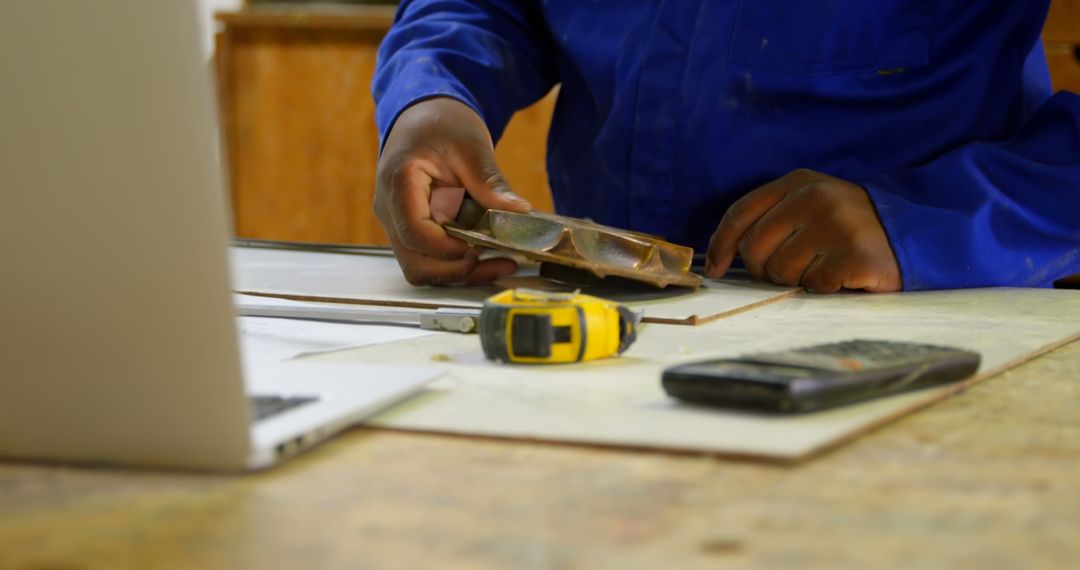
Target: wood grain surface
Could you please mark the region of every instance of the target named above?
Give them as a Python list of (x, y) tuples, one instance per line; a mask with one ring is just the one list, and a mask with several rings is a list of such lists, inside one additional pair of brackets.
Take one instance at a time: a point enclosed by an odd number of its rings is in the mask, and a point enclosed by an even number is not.
[[(393, 7), (322, 7), (260, 8), (216, 15), (222, 29), (217, 38), (217, 70), (224, 143), (232, 192), (235, 233), (241, 237), (315, 242), (387, 244), (386, 236), (372, 211), (379, 146), (370, 87), (379, 44), (392, 23)], [(543, 211), (553, 211), (545, 167), (546, 139), (555, 96), (554, 92), (539, 103), (517, 114), (496, 148), (497, 159), (514, 189)]]
[(1048, 62), (1055, 90), (1064, 90), (1080, 93), (1080, 0), (1053, 0), (1043, 34)]
[[(1047, 43), (1045, 47), (1052, 78), (1054, 90), (1060, 90), (1071, 91), (1075, 93), (1080, 93), (1080, 57), (1077, 52), (1080, 48), (1080, 44), (1075, 45), (1058, 43)], [(1080, 28), (1080, 22), (1076, 25)]]
[(226, 31), (224, 55), (224, 111), (236, 234), (245, 237), (351, 243), (385, 243), (385, 237), (372, 212), (378, 140), (373, 124), (374, 104), (368, 91), (381, 33), (366, 31), (310, 31), (287, 29), (240, 28)]
[(1044, 30), (1044, 41), (1080, 44), (1080, 0), (1053, 0)]
[(232, 477), (0, 464), (0, 569), (9, 570), (248, 568), (681, 568), (1074, 568), (1080, 549), (1080, 343), (1074, 343), (799, 468), (686, 457), (394, 433), (357, 429), (273, 471)]

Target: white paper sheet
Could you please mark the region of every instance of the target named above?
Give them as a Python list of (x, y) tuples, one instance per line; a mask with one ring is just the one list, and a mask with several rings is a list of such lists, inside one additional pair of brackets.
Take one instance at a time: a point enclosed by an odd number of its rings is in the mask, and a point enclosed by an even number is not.
[[(970, 348), (983, 354), (982, 377), (1007, 368), (1080, 334), (1080, 293), (1071, 291), (999, 289), (884, 295), (848, 294), (831, 296), (791, 295), (787, 290), (754, 284), (715, 282), (696, 294), (679, 299), (630, 302), (650, 314), (684, 318), (710, 311), (727, 317), (708, 325), (692, 327), (653, 324), (645, 326), (635, 347), (618, 359), (569, 366), (521, 367), (485, 362), (476, 337), (443, 333), (424, 338), (317, 356), (318, 360), (403, 365), (434, 365), (449, 373), (421, 396), (377, 418), (377, 424), (403, 429), (739, 455), (790, 461), (806, 457), (945, 396), (956, 387), (925, 391), (815, 414), (786, 418), (691, 407), (674, 402), (663, 393), (658, 379), (663, 368), (688, 361), (855, 338), (872, 338), (937, 342)], [(404, 284), (395, 262), (390, 258), (237, 248), (235, 261), (240, 289), (476, 307), (494, 288), (414, 288)]]
[[(355, 299), (379, 303), (416, 304), (451, 307), (479, 307), (484, 299), (502, 290), (499, 286), (465, 287), (412, 287), (405, 281), (395, 259), (384, 256), (353, 255), (253, 248), (232, 248), (236, 290)], [(702, 322), (777, 300), (793, 293), (795, 289), (736, 279), (708, 282), (697, 291), (675, 289), (603, 295), (612, 300), (624, 303), (637, 310), (643, 310), (647, 318), (673, 321)]]
[(659, 381), (662, 368), (690, 361), (857, 338), (931, 342), (973, 349), (982, 354), (981, 376), (995, 373), (1080, 334), (1080, 291), (991, 289), (887, 295), (855, 294), (794, 297), (703, 326), (646, 325), (638, 342), (623, 357), (593, 363), (551, 366), (496, 365), (484, 360), (477, 339), (460, 335), (441, 334), (425, 339), (331, 354), (318, 358), (346, 362), (435, 364), (449, 373), (425, 394), (374, 419), (376, 425), (413, 430), (739, 455), (790, 461), (809, 456), (942, 397), (954, 388), (934, 389), (803, 416), (779, 417), (681, 405), (664, 394)]

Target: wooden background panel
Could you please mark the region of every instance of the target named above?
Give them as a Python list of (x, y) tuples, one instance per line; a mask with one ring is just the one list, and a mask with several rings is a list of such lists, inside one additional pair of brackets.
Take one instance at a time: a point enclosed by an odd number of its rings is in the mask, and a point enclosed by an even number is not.
[[(233, 197), (235, 231), (240, 237), (319, 242), (387, 244), (386, 236), (372, 212), (378, 145), (370, 87), (379, 43), (391, 24), (392, 8), (298, 9), (251, 10), (217, 15), (224, 28), (218, 39), (218, 68), (222, 113)], [(546, 137), (554, 103), (554, 94), (516, 115), (497, 148), (497, 158), (513, 188), (541, 210), (552, 211), (545, 166)]]
[(1080, 0), (1053, 0), (1043, 35), (1048, 61), (1055, 90), (1065, 90), (1080, 93)]
[(1047, 44), (1046, 49), (1048, 62), (1050, 66), (1054, 89), (1071, 91), (1075, 93), (1080, 93), (1080, 57), (1078, 57), (1077, 48), (1071, 45), (1061, 44)]
[(385, 243), (386, 237), (371, 212), (378, 146), (377, 133), (373, 124), (374, 106), (369, 90), (380, 34), (371, 32), (262, 28), (228, 30), (228, 119), (230, 163), (237, 235), (247, 237), (304, 241)]
[(1044, 33), (1044, 40), (1048, 42), (1075, 43), (1080, 45), (1080, 0), (1053, 0)]

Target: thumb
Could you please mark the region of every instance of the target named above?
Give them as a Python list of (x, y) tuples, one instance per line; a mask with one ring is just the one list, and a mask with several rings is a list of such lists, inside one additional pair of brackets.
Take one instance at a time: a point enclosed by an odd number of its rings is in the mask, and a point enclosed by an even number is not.
[(532, 207), (529, 202), (512, 191), (505, 177), (496, 162), (494, 151), (489, 142), (484, 143), (461, 145), (450, 163), (454, 173), (462, 183), (470, 197), (486, 209), (508, 210), (522, 213), (530, 211)]

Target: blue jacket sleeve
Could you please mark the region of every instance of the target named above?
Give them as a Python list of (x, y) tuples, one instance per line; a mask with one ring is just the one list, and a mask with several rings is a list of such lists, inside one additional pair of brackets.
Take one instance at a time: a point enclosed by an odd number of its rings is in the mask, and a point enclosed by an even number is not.
[(400, 113), (418, 101), (438, 96), (448, 96), (459, 100), (474, 109), (485, 121), (494, 140), (498, 140), (514, 112), (538, 100), (558, 82), (553, 50), (547, 37), (538, 0), (404, 0), (400, 5), (393, 26), (381, 45), (372, 88), (376, 104), (376, 120), (380, 135), (380, 149), (389, 130)]
[(1051, 97), (1033, 114), (1018, 135), (1007, 141), (973, 143), (956, 149), (923, 166), (862, 182), (873, 200), (900, 264), (905, 290), (913, 290), (993, 286), (1048, 286), (1059, 278), (1080, 272), (1080, 96), (1063, 92)]

